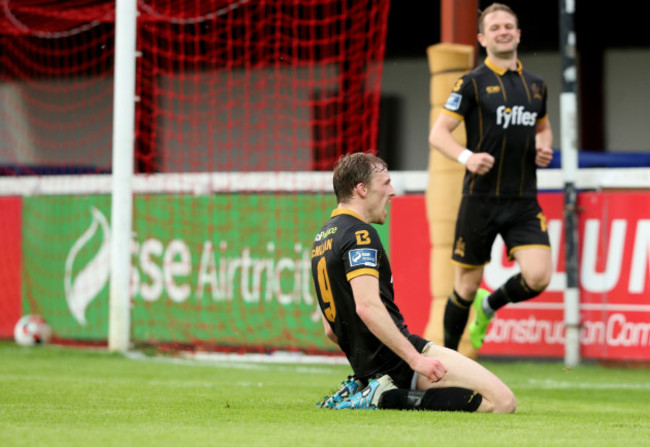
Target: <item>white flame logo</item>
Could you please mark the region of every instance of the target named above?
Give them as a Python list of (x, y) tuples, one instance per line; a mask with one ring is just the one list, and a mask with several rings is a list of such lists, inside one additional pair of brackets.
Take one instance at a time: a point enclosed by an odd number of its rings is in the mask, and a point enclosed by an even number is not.
[[(110, 228), (105, 216), (93, 206), (91, 210), (92, 216), (92, 221), (89, 227), (73, 245), (66, 259), (64, 282), (67, 305), (74, 318), (82, 325), (86, 325), (85, 311), (92, 300), (97, 296), (108, 280), (110, 271)], [(103, 233), (103, 238), (100, 248), (93, 258), (77, 275), (73, 280), (72, 271), (75, 260), (78, 254), (97, 232), (100, 226)]]

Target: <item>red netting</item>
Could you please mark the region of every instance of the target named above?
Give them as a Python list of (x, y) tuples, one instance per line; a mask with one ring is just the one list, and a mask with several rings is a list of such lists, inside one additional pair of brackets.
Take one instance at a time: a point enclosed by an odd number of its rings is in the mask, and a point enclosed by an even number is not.
[[(389, 0), (237, 1), (196, 1), (139, 1), (138, 27), (137, 124), (136, 165), (140, 172), (171, 172), (295, 170), (328, 170), (342, 153), (376, 149), (380, 83)], [(114, 52), (114, 2), (73, 0), (63, 1), (4, 1), (0, 22), (0, 74), (2, 106), (0, 113), (0, 163), (10, 175), (14, 165), (20, 174), (45, 167), (100, 172), (110, 169), (112, 109), (112, 75)]]
[[(389, 0), (196, 0), (138, 1), (137, 46), (135, 164), (139, 176), (134, 197), (132, 340), (143, 342), (160, 342), (256, 349), (279, 348), (319, 351), (333, 349), (324, 339), (309, 269), (309, 252), (314, 234), (333, 208), (333, 197), (317, 180), (307, 195), (292, 191), (319, 177), (311, 171), (329, 171), (341, 154), (376, 149), (381, 77)], [(20, 269), (0, 264), (21, 297), (23, 311), (38, 311), (54, 324), (56, 336), (66, 340), (105, 340), (107, 331), (108, 281), (107, 245), (110, 232), (110, 177), (86, 175), (108, 173), (112, 167), (113, 73), (115, 54), (115, 2), (83, 0), (7, 0), (0, 3), (0, 196), (23, 195), (5, 202), (13, 211), (0, 216), (0, 225), (9, 236), (0, 239), (0, 250), (17, 248), (9, 242), (21, 237), (20, 254)], [(310, 177), (291, 176), (275, 191), (267, 185), (274, 180), (263, 173), (310, 173)], [(34, 175), (74, 174), (42, 178), (40, 183), (2, 183), (6, 180), (23, 180)], [(205, 175), (244, 173), (262, 177), (215, 177)]]

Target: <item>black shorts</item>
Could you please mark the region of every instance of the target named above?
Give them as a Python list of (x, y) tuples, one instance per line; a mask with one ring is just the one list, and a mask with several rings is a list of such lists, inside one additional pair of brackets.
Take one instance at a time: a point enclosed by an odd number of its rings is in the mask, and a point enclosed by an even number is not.
[[(405, 361), (401, 360), (393, 369), (385, 372), (391, 376), (391, 378), (397, 387), (401, 389), (415, 389), (417, 377), (417, 373), (413, 371)], [(418, 352), (422, 353), (431, 342), (415, 334), (411, 334), (408, 338)]]
[(550, 243), (547, 228), (547, 221), (536, 198), (499, 198), (462, 196), (456, 224), (455, 239), (452, 255), (452, 260), (455, 264), (467, 267), (480, 267), (490, 262), (492, 246), (497, 234), (501, 235), (506, 245), (509, 259), (512, 259), (513, 252), (520, 248), (537, 246), (550, 247)]

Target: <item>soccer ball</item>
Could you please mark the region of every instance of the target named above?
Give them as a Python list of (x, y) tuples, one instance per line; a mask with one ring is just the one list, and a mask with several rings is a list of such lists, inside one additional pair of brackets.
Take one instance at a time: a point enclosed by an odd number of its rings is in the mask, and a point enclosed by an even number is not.
[(43, 317), (36, 315), (25, 315), (19, 319), (14, 329), (14, 338), (16, 343), (21, 346), (31, 346), (44, 344), (48, 342), (51, 336), (51, 329)]

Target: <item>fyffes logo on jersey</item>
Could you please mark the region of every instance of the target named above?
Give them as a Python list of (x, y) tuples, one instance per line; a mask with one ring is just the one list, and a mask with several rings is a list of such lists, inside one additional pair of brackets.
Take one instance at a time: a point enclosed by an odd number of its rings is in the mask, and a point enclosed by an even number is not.
[(511, 126), (536, 126), (537, 112), (530, 112), (525, 110), (524, 106), (513, 106), (512, 108), (501, 105), (497, 110), (497, 125), (505, 129)]

